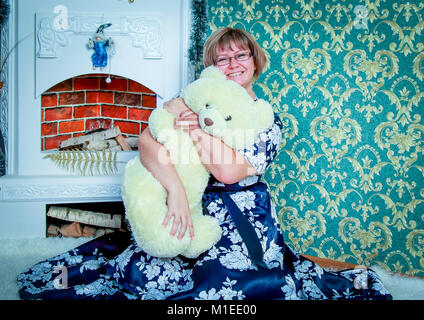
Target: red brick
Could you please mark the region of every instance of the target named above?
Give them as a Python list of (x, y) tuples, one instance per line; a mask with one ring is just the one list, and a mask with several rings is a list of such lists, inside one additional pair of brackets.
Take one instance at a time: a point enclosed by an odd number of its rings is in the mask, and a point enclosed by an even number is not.
[(113, 80), (109, 83), (106, 83), (105, 79), (101, 79), (100, 84), (100, 89), (105, 90), (125, 91), (127, 91), (128, 84), (126, 83), (128, 82), (127, 79), (111, 79)]
[(100, 102), (99, 99), (99, 92), (97, 91), (88, 91), (90, 92), (86, 92), (86, 103), (96, 103)]
[(41, 111), (41, 122), (45, 121), (44, 120), (44, 115), (45, 113), (43, 109)]
[(145, 121), (147, 122), (149, 118), (151, 113), (154, 110), (147, 109), (129, 108), (128, 117), (129, 120)]
[(143, 95), (142, 98), (142, 106), (147, 107), (155, 108), (156, 106), (156, 96), (154, 95)]
[(57, 95), (55, 94), (50, 94), (46, 95), (44, 93), (41, 97), (41, 106), (44, 107), (54, 107), (58, 105), (57, 99)]
[(60, 143), (63, 141), (68, 139), (71, 138), (71, 135), (62, 135), (60, 136), (50, 137), (46, 137), (45, 140), (45, 150), (47, 150), (56, 149), (60, 147)]
[(91, 91), (86, 93), (86, 103), (114, 103), (114, 93), (112, 92), (95, 91)]
[(42, 123), (41, 128), (41, 134), (42, 136), (55, 135), (58, 133), (57, 130), (57, 122), (53, 122), (51, 123)]
[(154, 94), (155, 92), (146, 87), (139, 83), (132, 80), (128, 80), (128, 91), (131, 92), (148, 93)]
[(84, 102), (85, 97), (84, 92), (74, 92), (70, 93), (61, 93), (59, 99), (59, 104), (62, 105), (68, 105), (83, 104)]
[(106, 92), (100, 91), (99, 94), (99, 102), (104, 103), (114, 103), (114, 93), (112, 92)]
[(47, 121), (64, 120), (68, 119), (72, 119), (72, 107), (60, 107), (62, 108), (46, 109), (45, 112), (45, 120)]
[(107, 117), (123, 119), (127, 119), (127, 107), (116, 106), (112, 105), (102, 105), (101, 108), (101, 114), (103, 117)]
[(90, 73), (92, 74), (88, 74), (77, 76), (80, 78), (90, 78), (88, 77), (92, 78), (94, 77), (98, 78), (102, 78), (106, 77), (104, 73)]
[(74, 90), (88, 90), (99, 89), (100, 87), (100, 79), (98, 78), (75, 78), (74, 81)]
[(84, 131), (85, 127), (85, 123), (84, 120), (78, 120), (74, 121), (70, 121), (60, 122), (59, 125), (59, 133), (70, 133)]
[(100, 106), (98, 105), (93, 105), (89, 106), (85, 106), (75, 107), (74, 110), (74, 118), (79, 118), (96, 117), (100, 116)]
[(78, 137), (82, 136), (86, 134), (85, 132), (80, 132), (82, 133), (74, 133), (73, 132), (72, 137)]
[(73, 78), (66, 80), (59, 83), (47, 90), (47, 92), (55, 92), (68, 91), (72, 91), (73, 89)]
[(117, 126), (119, 127), (121, 132), (125, 134), (130, 134), (139, 135), (140, 133), (140, 124), (137, 122), (133, 122), (121, 121), (115, 120), (114, 123), (115, 128)]
[(86, 130), (89, 131), (90, 131), (101, 128), (108, 129), (112, 127), (112, 119), (87, 119), (86, 122)]
[(141, 106), (141, 95), (137, 94), (127, 93), (121, 93), (117, 92), (116, 94), (115, 92), (115, 104), (125, 105), (132, 106)]
[[(120, 76), (114, 75), (112, 75), (110, 76), (112, 80), (115, 79), (123, 79), (127, 80), (127, 78)], [(104, 78), (106, 78), (105, 75), (106, 74), (102, 74)]]

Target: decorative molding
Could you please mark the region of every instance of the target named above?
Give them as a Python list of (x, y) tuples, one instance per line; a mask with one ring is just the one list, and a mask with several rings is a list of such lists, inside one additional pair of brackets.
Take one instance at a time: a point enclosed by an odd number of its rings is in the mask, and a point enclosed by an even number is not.
[(46, 184), (46, 183), (41, 184), (31, 183), (24, 184), (18, 183), (9, 184), (5, 183), (5, 184), (0, 185), (2, 197), (1, 196), (2, 201), (43, 201), (47, 200), (53, 202), (57, 200), (68, 199), (86, 201), (89, 199), (106, 198), (109, 200), (112, 198), (121, 198), (121, 188), (119, 183), (102, 184), (98, 183), (94, 184), (66, 184), (62, 183), (58, 184), (50, 183)]
[(151, 17), (121, 17), (75, 16), (69, 16), (66, 24), (66, 28), (58, 28), (55, 23), (56, 15), (49, 15), (36, 13), (37, 54), (37, 58), (58, 58), (58, 48), (68, 46), (70, 41), (70, 37), (74, 35), (81, 36), (92, 36), (100, 25), (107, 22), (113, 25), (107, 29), (107, 36), (127, 36), (131, 38), (133, 47), (141, 48), (145, 59), (163, 59), (162, 48), (163, 48), (162, 21), (157, 18)]

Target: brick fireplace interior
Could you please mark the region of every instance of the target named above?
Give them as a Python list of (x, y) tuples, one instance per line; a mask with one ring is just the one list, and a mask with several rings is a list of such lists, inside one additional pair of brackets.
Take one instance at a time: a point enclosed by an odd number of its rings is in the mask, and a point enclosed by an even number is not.
[[(97, 130), (106, 130), (117, 126), (124, 137), (138, 137), (147, 126), (150, 114), (157, 104), (157, 96), (155, 92), (135, 81), (121, 76), (102, 74), (87, 74), (74, 77), (60, 82), (44, 92), (41, 96), (41, 151), (48, 151), (59, 150), (62, 142), (70, 138), (78, 137)], [(127, 230), (125, 218), (125, 209), (122, 201), (107, 202), (67, 203), (46, 204), (46, 236), (64, 236), (69, 237), (92, 236), (118, 229), (112, 229), (93, 223), (82, 223), (72, 218), (66, 219), (48, 216), (53, 209), (66, 210), (72, 215), (79, 211), (80, 219), (90, 219), (90, 216), (102, 214), (109, 216), (120, 215), (121, 219), (120, 230)]]
[(94, 130), (118, 127), (124, 137), (137, 137), (147, 125), (150, 114), (156, 106), (156, 94), (152, 90), (133, 80), (118, 76), (110, 76), (110, 82), (105, 81), (109, 75), (101, 74), (89, 74), (71, 78), (61, 82), (44, 92), (41, 97), (41, 151), (58, 149), (61, 142), (72, 137), (77, 137)]

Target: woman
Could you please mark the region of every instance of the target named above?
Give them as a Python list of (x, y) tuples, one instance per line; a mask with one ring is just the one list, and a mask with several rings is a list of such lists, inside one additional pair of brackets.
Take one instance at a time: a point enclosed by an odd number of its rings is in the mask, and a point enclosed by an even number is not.
[[(349, 270), (341, 272), (329, 272), (291, 250), (284, 242), (267, 185), (261, 180), (261, 176), (278, 151), (281, 140), (281, 123), (276, 115), (273, 126), (260, 134), (254, 145), (244, 150), (235, 151), (200, 129), (196, 115), (190, 111), (181, 99), (177, 98), (163, 105), (168, 111), (177, 115), (176, 127), (186, 130), (196, 145), (202, 161), (213, 175), (204, 196), (204, 209), (219, 220), (224, 234), (216, 245), (196, 259), (178, 257), (171, 259), (153, 258), (142, 251), (128, 233), (114, 233), (91, 241), (73, 250), (40, 263), (18, 276), (21, 297), (28, 299), (76, 298), (81, 299), (345, 299), (391, 299), (390, 295), (376, 276), (371, 270)], [(215, 65), (230, 79), (240, 84), (255, 99), (252, 84), (261, 72), (266, 61), (265, 55), (256, 42), (248, 33), (239, 29), (225, 28), (215, 31), (206, 41), (204, 51), (204, 66)], [(162, 184), (168, 192), (167, 202), (169, 210), (163, 222), (163, 227), (172, 222), (171, 235), (180, 238), (188, 231), (193, 238), (194, 232), (183, 186), (168, 156), (158, 158), (161, 145), (154, 140), (148, 130), (144, 130), (139, 140), (140, 160)], [(57, 266), (67, 271), (66, 285), (58, 281)]]

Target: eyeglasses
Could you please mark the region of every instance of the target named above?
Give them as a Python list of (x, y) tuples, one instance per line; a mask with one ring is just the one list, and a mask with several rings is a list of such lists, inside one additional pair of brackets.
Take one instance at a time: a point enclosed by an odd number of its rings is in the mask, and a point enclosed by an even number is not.
[(250, 52), (243, 52), (238, 54), (233, 57), (229, 57), (223, 56), (217, 58), (215, 63), (217, 66), (221, 66), (228, 65), (231, 61), (231, 59), (235, 59), (237, 61), (245, 61), (249, 59), (252, 55)]

